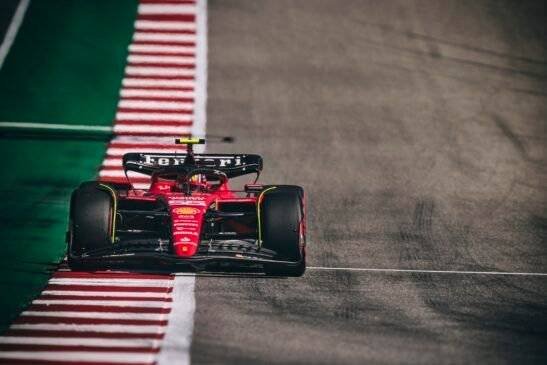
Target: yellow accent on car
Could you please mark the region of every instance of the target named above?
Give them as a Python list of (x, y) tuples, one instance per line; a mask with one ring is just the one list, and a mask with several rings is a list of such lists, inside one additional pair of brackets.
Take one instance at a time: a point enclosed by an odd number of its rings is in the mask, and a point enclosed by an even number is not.
[(200, 138), (184, 137), (186, 138), (177, 138), (175, 141), (176, 144), (204, 144), (205, 142), (205, 140)]
[(260, 208), (263, 197), (266, 192), (276, 189), (276, 186), (265, 189), (259, 195), (257, 199), (257, 216), (258, 222), (257, 220), (258, 228), (258, 244), (259, 250), (262, 246), (262, 237), (261, 216), (261, 208)]
[(104, 184), (100, 184), (98, 185), (108, 191), (111, 195), (113, 200), (113, 206), (112, 221), (111, 228), (112, 226), (111, 239), (111, 243), (115, 243), (116, 222), (117, 206), (117, 198), (115, 190), (110, 187), (110, 186)]

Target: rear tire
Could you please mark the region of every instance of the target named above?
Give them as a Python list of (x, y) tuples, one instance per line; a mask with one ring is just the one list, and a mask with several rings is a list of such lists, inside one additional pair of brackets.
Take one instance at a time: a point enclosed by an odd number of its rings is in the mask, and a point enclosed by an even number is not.
[(112, 198), (109, 192), (104, 190), (95, 182), (88, 182), (82, 184), (79, 188), (74, 191), (71, 198), (70, 211), (68, 252), (68, 263), (71, 268), (82, 268), (85, 260), (80, 257), (84, 254), (99, 249), (112, 246), (112, 228), (114, 211)]
[(303, 216), (303, 206), (302, 201), (303, 193), (303, 189), (297, 186), (282, 186), (265, 193), (261, 205), (261, 220), (263, 247), (276, 252), (278, 260), (291, 261), (295, 263), (292, 265), (271, 263), (265, 265), (264, 269), (267, 274), (277, 276), (302, 276), (306, 268), (304, 250), (301, 246), (300, 227)]

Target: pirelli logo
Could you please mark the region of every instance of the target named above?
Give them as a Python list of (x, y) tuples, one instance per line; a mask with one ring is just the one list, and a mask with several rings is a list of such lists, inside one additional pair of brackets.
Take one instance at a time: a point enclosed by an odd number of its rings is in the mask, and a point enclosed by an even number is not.
[(194, 215), (199, 213), (200, 211), (199, 209), (191, 207), (178, 207), (173, 209), (173, 213), (175, 214), (182, 215)]

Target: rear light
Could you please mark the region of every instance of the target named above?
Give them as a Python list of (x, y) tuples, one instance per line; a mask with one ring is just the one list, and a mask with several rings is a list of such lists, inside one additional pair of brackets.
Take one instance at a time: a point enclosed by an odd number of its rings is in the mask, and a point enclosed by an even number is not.
[(197, 249), (197, 245), (192, 243), (180, 243), (174, 245), (174, 250), (176, 255), (178, 256), (182, 256), (187, 257), (192, 256), (196, 253)]

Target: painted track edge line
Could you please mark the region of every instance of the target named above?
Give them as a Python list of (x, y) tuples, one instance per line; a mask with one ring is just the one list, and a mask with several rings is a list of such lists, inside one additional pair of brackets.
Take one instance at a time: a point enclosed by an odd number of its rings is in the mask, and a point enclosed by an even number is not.
[(400, 269), (378, 268), (363, 268), (341, 267), (330, 267), (312, 266), (308, 266), (306, 270), (319, 271), (349, 271), (372, 272), (404, 273), (416, 273), (439, 274), (450, 274), (473, 275), (495, 275), (518, 276), (530, 276), (547, 277), (547, 273), (527, 272), (514, 272), (492, 271), (469, 271), (461, 270), (463, 271), (455, 270), (431, 270), (409, 269)]
[(30, 2), (30, 0), (21, 0), (18, 5), (9, 26), (7, 30), (3, 41), (0, 47), (0, 69), (1, 69), (16, 37), (19, 29), (24, 19), (24, 17)]
[(173, 300), (176, 305), (171, 311), (168, 318), (168, 323), (157, 359), (157, 365), (185, 365), (190, 364), (190, 352), (192, 340), (195, 310), (196, 303), (194, 294), (196, 277), (193, 274), (189, 276), (176, 276), (173, 295)]

